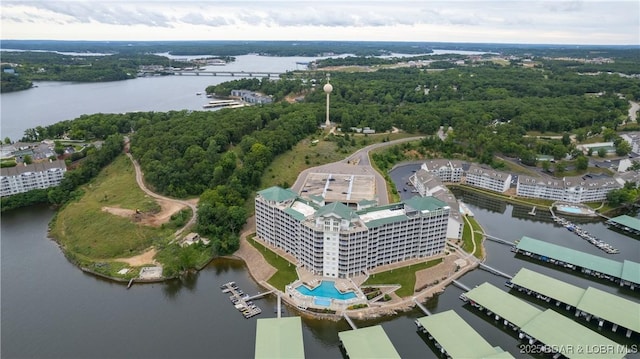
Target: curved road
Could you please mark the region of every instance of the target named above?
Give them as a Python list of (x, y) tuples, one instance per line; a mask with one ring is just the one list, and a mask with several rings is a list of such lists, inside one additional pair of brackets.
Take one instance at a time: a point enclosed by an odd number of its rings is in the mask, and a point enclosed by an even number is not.
[(143, 174), (137, 161), (133, 158), (131, 154), (127, 152), (126, 154), (129, 158), (133, 164), (135, 169), (136, 175), (136, 180), (140, 188), (147, 194), (152, 197), (163, 200), (181, 204), (181, 205), (188, 206), (192, 211), (192, 216), (190, 220), (181, 228), (176, 231), (175, 234), (176, 237), (180, 235), (184, 230), (194, 224), (196, 220), (196, 213), (197, 209), (196, 205), (192, 204), (188, 202), (167, 197), (157, 194), (148, 189), (144, 183), (143, 178)]

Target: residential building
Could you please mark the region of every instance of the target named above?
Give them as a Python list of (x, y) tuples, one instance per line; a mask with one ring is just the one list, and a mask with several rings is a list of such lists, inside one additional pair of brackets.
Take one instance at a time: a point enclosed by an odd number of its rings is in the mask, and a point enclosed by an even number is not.
[(629, 133), (624, 133), (619, 136), (631, 145), (631, 152), (636, 153), (640, 153), (640, 132), (627, 132)]
[(59, 185), (66, 171), (66, 163), (62, 160), (51, 161), (38, 163), (28, 165), (24, 164), (20, 164), (14, 167), (0, 168), (0, 197), (9, 196), (15, 194), (29, 191), (35, 189), (43, 189)]
[(272, 103), (273, 100), (271, 96), (266, 96), (259, 93), (247, 90), (231, 90), (231, 97), (236, 97), (241, 99), (245, 102), (253, 104), (263, 104)]
[(455, 160), (439, 159), (435, 159), (426, 162), (422, 164), (421, 169), (434, 174), (443, 182), (450, 182), (457, 183), (461, 182), (462, 177), (464, 173), (463, 165), (462, 161)]
[(450, 209), (447, 228), (447, 238), (452, 239), (461, 239), (464, 227), (464, 222), (457, 199), (455, 197), (436, 175), (435, 173), (430, 173), (421, 168), (410, 177), (410, 182), (422, 197), (431, 196), (446, 203)]
[(497, 192), (504, 193), (509, 189), (511, 180), (511, 174), (504, 172), (483, 168), (473, 165), (472, 164), (466, 174), (466, 184), (472, 186)]
[(450, 210), (447, 204), (433, 197), (415, 197), (398, 203), (382, 206), (374, 206), (359, 210), (355, 210), (340, 202), (335, 202), (322, 205), (300, 197), (293, 191), (275, 186), (258, 192), (255, 199), (256, 229), (257, 238), (268, 245), (279, 248), (293, 255), (300, 265), (315, 274), (327, 277), (345, 278), (360, 275), (379, 266), (419, 258), (434, 256), (444, 251), (447, 234), (447, 226)]
[(537, 178), (523, 175), (519, 175), (516, 190), (516, 194), (521, 197), (538, 198), (553, 200), (564, 201), (573, 203), (594, 202), (606, 200), (607, 193), (613, 189), (621, 188), (622, 186), (616, 179), (608, 177), (606, 178), (589, 178), (585, 179), (581, 177), (566, 177), (562, 179), (555, 179)]

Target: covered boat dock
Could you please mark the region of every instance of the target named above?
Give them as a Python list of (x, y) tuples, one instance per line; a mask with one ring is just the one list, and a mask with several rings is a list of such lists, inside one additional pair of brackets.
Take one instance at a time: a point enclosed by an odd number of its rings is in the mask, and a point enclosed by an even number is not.
[(504, 324), (518, 331), (518, 338), (527, 339), (530, 345), (541, 343), (541, 349), (557, 357), (561, 355), (568, 358), (622, 358), (626, 353), (623, 347), (603, 336), (550, 309), (541, 311), (522, 300), (511, 295), (488, 283), (484, 283), (464, 294), (465, 298), (475, 307), (482, 311), (486, 309), (487, 315), (495, 315), (495, 320), (504, 319)]
[(479, 334), (470, 326), (453, 310), (449, 310), (444, 312), (419, 318), (415, 322), (418, 328), (431, 339), (435, 341), (435, 346), (444, 354), (448, 357), (453, 358), (476, 359), (474, 358), (501, 359), (514, 358), (509, 352), (506, 352), (499, 347), (493, 347)]
[(632, 289), (640, 285), (640, 264), (630, 261), (621, 262), (579, 251), (543, 241), (529, 237), (523, 236), (514, 249), (516, 253), (531, 257), (549, 263), (575, 270), (579, 270), (583, 273), (618, 283), (622, 286), (627, 285)]
[(401, 358), (382, 327), (379, 325), (370, 327), (347, 331), (339, 332), (338, 334), (340, 342), (346, 353), (349, 359), (370, 359), (380, 358), (399, 359)]
[(624, 231), (629, 232), (635, 235), (640, 235), (640, 220), (636, 218), (625, 215), (620, 216), (616, 217), (607, 220), (606, 225), (607, 224), (620, 229)]
[(300, 317), (288, 317), (286, 318), (278, 318), (258, 319), (257, 324), (255, 344), (255, 358), (304, 358), (304, 349), (302, 331), (302, 323)]
[(600, 290), (592, 287), (585, 289), (575, 286), (525, 268), (522, 268), (511, 281), (516, 289), (548, 302), (555, 301), (556, 306), (564, 305), (567, 310), (575, 309), (575, 315), (584, 317), (589, 321), (594, 318), (598, 321), (598, 325), (602, 327), (606, 321), (612, 324), (612, 331), (616, 332), (619, 326), (627, 329), (626, 336), (630, 337), (633, 332), (640, 333), (640, 304)]

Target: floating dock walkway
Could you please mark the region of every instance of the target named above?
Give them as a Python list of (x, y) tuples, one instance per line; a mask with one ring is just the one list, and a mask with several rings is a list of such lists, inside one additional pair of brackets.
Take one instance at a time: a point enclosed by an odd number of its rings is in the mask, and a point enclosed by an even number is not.
[(416, 298), (413, 298), (413, 301), (423, 312), (424, 313), (429, 316), (430, 315), (432, 314), (424, 305), (416, 300)]
[(269, 291), (260, 293), (259, 293), (255, 295), (249, 297), (244, 300), (248, 300), (247, 301), (258, 299), (263, 297), (274, 292), (274, 290)]
[(618, 249), (588, 233), (587, 231), (565, 219), (561, 217), (553, 216), (554, 221), (560, 224), (570, 231), (577, 235), (598, 248), (609, 254), (615, 254), (620, 253)]
[(459, 288), (465, 290), (465, 291), (469, 291), (471, 289), (462, 283), (456, 280), (452, 280), (452, 283)]
[(509, 294), (486, 282), (466, 293), (464, 297), (472, 306), (480, 311), (484, 311), (496, 321), (496, 325), (503, 325), (515, 331), (520, 339), (527, 340), (529, 345), (540, 343), (540, 349), (552, 354), (556, 357), (563, 356), (569, 358), (584, 358), (587, 348), (610, 348), (604, 353), (591, 353), (591, 357), (623, 358), (626, 353), (617, 343), (589, 329), (550, 309), (542, 311), (520, 299)]
[(358, 329), (354, 322), (352, 320), (346, 313), (347, 312), (343, 312), (343, 316), (352, 329)]
[(496, 269), (485, 264), (481, 262), (478, 262), (480, 268), (482, 268), (494, 274), (502, 276), (511, 280), (512, 276)]
[(229, 282), (224, 284), (220, 287), (223, 293), (231, 293), (230, 299), (236, 309), (240, 311), (246, 319), (248, 319), (261, 313), (263, 311), (251, 302), (250, 297), (243, 292), (243, 291), (239, 289), (235, 282)]
[(444, 312), (416, 319), (415, 323), (420, 331), (435, 342), (435, 346), (446, 358), (465, 358), (469, 359), (482, 358), (490, 358), (501, 359), (514, 358), (510, 353), (506, 352), (499, 347), (494, 347), (490, 344), (468, 324), (453, 310), (449, 310)]
[(479, 231), (475, 231), (475, 233), (483, 235), (486, 239), (499, 243), (511, 246), (514, 246), (515, 244), (514, 242), (503, 239), (493, 236), (487, 234)]
[(627, 329), (626, 337), (630, 338), (633, 333), (640, 334), (640, 304), (600, 290), (592, 287), (585, 289), (578, 287), (528, 269), (522, 268), (511, 281), (513, 288), (547, 302), (554, 301), (557, 307), (564, 306), (566, 310), (575, 310), (575, 316), (585, 318), (588, 322), (594, 319), (598, 322), (598, 326), (602, 328), (606, 321), (611, 324), (611, 330), (615, 332), (621, 327)]
[(583, 252), (524, 236), (512, 250), (516, 253), (573, 270), (578, 270), (584, 273), (603, 279), (618, 283), (622, 286), (629, 286), (632, 290), (640, 286), (640, 263), (625, 260), (621, 262)]

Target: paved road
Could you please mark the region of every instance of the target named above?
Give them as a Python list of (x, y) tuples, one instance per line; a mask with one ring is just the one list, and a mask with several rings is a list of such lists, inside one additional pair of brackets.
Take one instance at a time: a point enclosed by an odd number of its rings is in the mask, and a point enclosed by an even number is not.
[(192, 211), (192, 216), (190, 220), (186, 224), (186, 225), (176, 231), (175, 234), (176, 237), (180, 235), (186, 228), (188, 228), (195, 223), (196, 219), (197, 208), (196, 205), (190, 203), (182, 200), (179, 200), (163, 196), (149, 190), (144, 183), (143, 178), (143, 174), (138, 163), (132, 156), (130, 153), (126, 153), (126, 154), (132, 162), (134, 166), (136, 174), (136, 180), (140, 188), (147, 194), (152, 197), (163, 200), (181, 204), (182, 205), (190, 207)]

